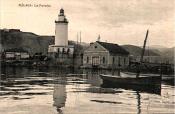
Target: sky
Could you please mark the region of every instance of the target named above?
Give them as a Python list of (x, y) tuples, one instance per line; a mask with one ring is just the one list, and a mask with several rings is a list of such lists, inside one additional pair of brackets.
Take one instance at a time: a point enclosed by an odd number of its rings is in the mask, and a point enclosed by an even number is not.
[[(149, 29), (149, 32), (147, 45), (159, 45), (167, 47), (171, 47), (175, 46), (175, 0), (0, 0), (0, 28), (15, 29), (21, 29), (21, 31), (37, 33), (36, 34), (40, 35), (54, 35), (55, 29), (55, 20), (57, 20), (60, 8), (62, 8), (65, 10), (65, 14), (69, 22), (69, 30), (68, 32), (69, 36), (69, 40), (77, 41), (77, 33), (81, 32), (82, 41), (88, 43), (96, 41), (100, 34), (100, 41), (115, 43), (122, 45), (129, 44), (142, 46), (146, 33), (147, 29)], [(38, 5), (40, 4), (45, 5), (49, 5), (49, 7), (20, 7), (19, 4), (25, 4)]]

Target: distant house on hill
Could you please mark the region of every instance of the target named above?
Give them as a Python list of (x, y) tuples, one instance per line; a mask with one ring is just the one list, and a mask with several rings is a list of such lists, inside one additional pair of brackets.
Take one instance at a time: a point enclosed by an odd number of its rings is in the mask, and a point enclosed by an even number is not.
[(83, 66), (86, 67), (92, 67), (109, 68), (123, 68), (129, 65), (129, 52), (127, 51), (123, 48), (116, 44), (103, 42), (97, 41), (95, 43), (91, 43), (91, 45), (84, 51), (83, 60)]
[(25, 59), (29, 59), (29, 53), (26, 51), (20, 48), (12, 48), (14, 49), (9, 49), (5, 50), (3, 56), (4, 54), (4, 59), (9, 59), (18, 60)]
[[(127, 50), (130, 54), (130, 62), (140, 62), (141, 54), (142, 52), (142, 48), (137, 46), (131, 45), (123, 45), (122, 47)], [(156, 53), (151, 50), (147, 50), (149, 49), (145, 50), (144, 57), (143, 58), (143, 62), (154, 63), (161, 63), (162, 61), (160, 55)]]
[[(144, 55), (143, 58), (143, 62), (152, 63), (161, 63), (162, 62), (161, 57), (159, 54), (153, 52), (149, 52), (149, 50), (146, 50)], [(136, 62), (140, 62), (141, 55), (140, 57), (140, 55), (135, 57)]]
[(20, 32), (20, 29), (4, 29), (6, 28), (2, 29), (2, 31), (7, 32)]

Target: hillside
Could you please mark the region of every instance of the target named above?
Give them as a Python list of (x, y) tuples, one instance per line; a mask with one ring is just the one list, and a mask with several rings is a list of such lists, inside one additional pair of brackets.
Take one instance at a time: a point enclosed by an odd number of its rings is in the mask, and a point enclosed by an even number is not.
[(175, 47), (171, 47), (173, 48), (169, 48), (162, 52), (162, 56), (169, 57), (174, 57)]
[(1, 49), (2, 47), (1, 51), (9, 49), (17, 48), (21, 48), (27, 51), (32, 55), (36, 53), (41, 53), (46, 54), (48, 49), (48, 47), (49, 45), (54, 43), (54, 36), (40, 36), (33, 33), (27, 32), (18, 31), (14, 30), (7, 31), (1, 30)]
[(152, 51), (159, 54), (163, 57), (174, 57), (174, 55), (175, 47), (169, 48), (165, 48), (167, 47), (163, 48), (150, 48)]
[[(48, 46), (54, 44), (54, 36), (40, 36), (36, 34), (29, 32), (23, 32), (17, 29), (11, 29), (9, 30), (0, 30), (1, 38), (0, 43), (0, 47), (1, 51), (9, 49), (18, 48), (23, 49), (27, 51), (32, 55), (36, 53), (40, 53), (47, 54), (48, 48)], [(161, 56), (167, 58), (174, 59), (174, 53), (175, 47), (171, 48), (168, 48), (160, 46), (153, 46), (148, 48), (150, 49), (145, 51), (145, 56)], [(140, 56), (142, 51), (142, 48), (138, 46), (130, 45), (121, 45), (123, 48), (127, 50), (130, 54), (131, 55), (136, 56)], [(68, 41), (69, 45), (74, 45), (75, 47), (76, 53), (83, 52), (89, 45), (90, 44), (81, 42), (83, 43), (77, 45), (77, 42), (73, 41)]]
[[(8, 30), (0, 30), (1, 38), (0, 47), (1, 51), (7, 50), (10, 49), (22, 49), (27, 51), (31, 54), (29, 55), (34, 55), (36, 53), (43, 53), (45, 55), (47, 54), (49, 45), (55, 44), (54, 43), (54, 36), (40, 36), (30, 32), (23, 32), (17, 29), (12, 29)], [(82, 53), (84, 49), (86, 49), (89, 44), (87, 43), (82, 42), (80, 46), (80, 44), (77, 45), (77, 42), (73, 41), (68, 41), (69, 46), (70, 45), (74, 45), (75, 47), (76, 53), (82, 52), (80, 53)]]
[(148, 47), (148, 48), (152, 50), (156, 50), (160, 52), (163, 52), (167, 50), (168, 48), (164, 46), (156, 45), (152, 45)]
[[(122, 47), (130, 53), (130, 55), (136, 56), (140, 56), (142, 51), (142, 48), (138, 47), (140, 46), (128, 45), (122, 45)], [(145, 54), (143, 55), (148, 56), (161, 56), (159, 54), (154, 52), (151, 50), (145, 50)]]

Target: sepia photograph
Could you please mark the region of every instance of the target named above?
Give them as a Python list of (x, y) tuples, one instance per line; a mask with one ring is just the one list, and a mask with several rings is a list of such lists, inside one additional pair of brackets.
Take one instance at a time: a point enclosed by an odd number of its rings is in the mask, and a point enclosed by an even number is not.
[(175, 114), (175, 82), (174, 78), (175, 48), (175, 0), (0, 0), (0, 94), (0, 114)]

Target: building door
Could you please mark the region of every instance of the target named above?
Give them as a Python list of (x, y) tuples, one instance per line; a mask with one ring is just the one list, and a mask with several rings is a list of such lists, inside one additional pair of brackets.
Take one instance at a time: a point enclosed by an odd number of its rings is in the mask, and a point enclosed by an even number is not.
[(101, 63), (100, 62), (99, 56), (96, 56), (92, 57), (92, 64), (93, 66), (97, 66)]

